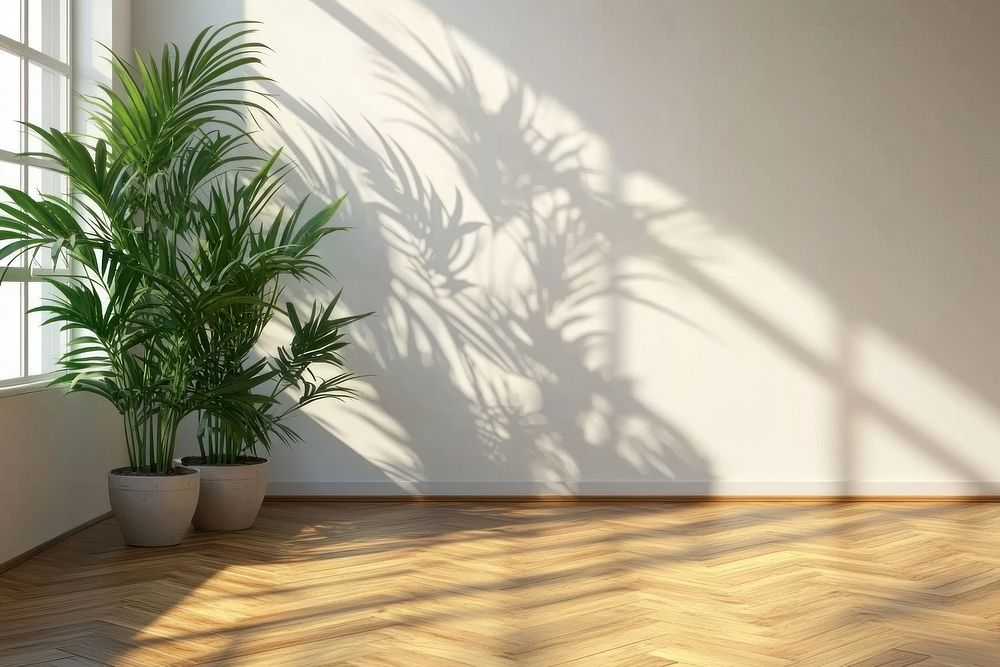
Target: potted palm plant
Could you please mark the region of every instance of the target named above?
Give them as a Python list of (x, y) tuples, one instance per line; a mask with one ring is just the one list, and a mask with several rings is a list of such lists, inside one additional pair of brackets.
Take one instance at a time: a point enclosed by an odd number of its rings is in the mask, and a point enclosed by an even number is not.
[[(219, 392), (199, 410), (197, 438), (201, 455), (185, 457), (181, 464), (201, 470), (201, 494), (192, 523), (202, 530), (242, 530), (252, 526), (266, 493), (268, 459), (258, 456), (260, 447), (269, 453), (272, 436), (288, 445), (299, 438), (285, 420), (305, 405), (326, 398), (344, 399), (356, 393), (347, 383), (358, 376), (344, 370), (340, 350), (347, 345), (342, 328), (368, 314), (334, 317), (340, 293), (324, 305), (316, 301), (304, 319), (291, 302), (277, 306), (287, 280), (320, 281), (330, 275), (328, 269), (316, 261), (312, 251), (322, 238), (343, 228), (328, 224), (343, 199), (334, 202), (304, 222), (301, 203), (288, 215), (280, 208), (267, 227), (254, 226), (255, 216), (281, 192), (280, 184), (289, 167), (276, 167), (279, 154), (273, 154), (249, 180), (233, 185), (231, 199), (242, 203), (233, 214), (211, 216), (216, 224), (206, 227), (205, 250), (194, 254), (192, 265), (205, 282), (221, 286), (226, 293), (243, 297), (213, 311), (204, 329), (204, 358), (201, 366), (206, 386), (215, 386), (230, 378), (239, 378), (237, 404), (247, 409), (233, 411), (229, 393)], [(268, 355), (256, 350), (263, 330), (276, 317), (285, 320), (292, 332), (291, 340)], [(290, 405), (282, 406), (278, 398), (288, 392), (296, 396)], [(324, 377), (320, 367), (338, 369)], [(222, 191), (213, 191), (212, 198), (222, 197)]]
[[(277, 399), (263, 388), (268, 381), (292, 378), (279, 356), (275, 365), (264, 359), (239, 365), (231, 361), (247, 359), (248, 331), (236, 330), (242, 312), (276, 313), (278, 289), (260, 290), (262, 277), (283, 273), (306, 278), (324, 273), (308, 252), (330, 229), (336, 203), (307, 218), (299, 205), (290, 217), (279, 213), (270, 225), (260, 225), (265, 206), (279, 186), (285, 169), (276, 168), (277, 157), (255, 158), (247, 127), (254, 112), (269, 114), (251, 83), (266, 78), (244, 69), (259, 64), (264, 45), (244, 39), (254, 31), (241, 22), (202, 31), (184, 53), (168, 44), (160, 58), (136, 56), (135, 67), (111, 53), (113, 72), (122, 93), (103, 86), (101, 96), (87, 99), (99, 140), (30, 125), (48, 148), (32, 156), (69, 178), (70, 200), (2, 188), (11, 202), (0, 204), (0, 261), (46, 253), (77, 268), (74, 276), (50, 278), (57, 296), (37, 309), (73, 334), (54, 385), (104, 396), (123, 416), (129, 466), (109, 473), (109, 492), (113, 510), (128, 544), (143, 546), (175, 544), (183, 538), (198, 504), (200, 471), (173, 464), (178, 425), (186, 414), (197, 412), (244, 444), (266, 442), (281, 424), (270, 411)], [(315, 309), (311, 323), (323, 329), (333, 322), (331, 309)], [(238, 253), (215, 243), (235, 231), (242, 249)]]
[[(248, 384), (271, 387), (269, 392), (254, 394), (253, 429), (231, 421), (230, 410), (205, 409), (200, 412), (197, 436), (200, 455), (184, 457), (182, 464), (201, 470), (201, 493), (193, 521), (195, 527), (204, 530), (230, 531), (248, 529), (253, 524), (266, 492), (268, 459), (259, 456), (258, 446), (270, 453), (270, 438), (258, 434), (272, 435), (288, 445), (299, 438), (286, 422), (287, 418), (305, 405), (326, 398), (344, 399), (355, 395), (355, 390), (345, 384), (357, 375), (340, 370), (325, 378), (316, 373), (322, 365), (342, 370), (344, 363), (338, 351), (348, 344), (343, 338), (342, 327), (368, 314), (343, 317), (332, 316), (340, 297), (339, 292), (326, 306), (314, 304), (307, 318), (301, 319), (293, 303), (288, 303), (284, 309), (243, 304), (221, 311), (211, 332), (212, 340), (218, 343), (216, 359), (221, 376), (234, 375), (247, 378)], [(249, 358), (265, 325), (276, 315), (286, 318), (292, 332), (291, 342), (271, 354), (252, 363)], [(282, 289), (278, 277), (290, 275), (287, 270), (269, 275), (263, 271), (257, 273), (254, 282), (272, 304)], [(277, 398), (288, 391), (296, 395), (290, 405), (282, 406)], [(236, 344), (234, 337), (243, 339)]]

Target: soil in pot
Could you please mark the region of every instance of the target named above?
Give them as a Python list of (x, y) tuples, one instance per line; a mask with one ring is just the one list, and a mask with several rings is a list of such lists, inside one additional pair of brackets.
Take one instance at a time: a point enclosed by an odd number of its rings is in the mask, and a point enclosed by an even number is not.
[(201, 492), (193, 520), (196, 529), (215, 531), (232, 531), (248, 529), (253, 525), (266, 492), (269, 463), (267, 459), (256, 457), (242, 457), (236, 464), (206, 464), (202, 457), (186, 457), (182, 459), (182, 464), (201, 470)]
[(186, 534), (197, 506), (200, 488), (200, 473), (195, 469), (178, 467), (165, 474), (157, 474), (137, 472), (127, 467), (109, 471), (109, 496), (112, 510), (127, 545), (144, 547), (167, 546), (179, 543)]

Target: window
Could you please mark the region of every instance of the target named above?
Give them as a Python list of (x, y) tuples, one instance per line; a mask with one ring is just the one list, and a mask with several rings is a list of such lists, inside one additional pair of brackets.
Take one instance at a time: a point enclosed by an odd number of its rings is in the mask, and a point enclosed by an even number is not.
[[(69, 130), (71, 114), (70, 0), (0, 0), (0, 184), (17, 188), (37, 197), (41, 194), (66, 197), (68, 188), (65, 177), (47, 168), (46, 161), (18, 154), (42, 149), (38, 140), (28, 134), (18, 121), (27, 121), (41, 126)], [(51, 373), (67, 342), (67, 335), (55, 325), (42, 326), (43, 316), (27, 312), (48, 298), (53, 288), (41, 280), (42, 276), (69, 272), (68, 266), (53, 266), (49, 253), (40, 252), (31, 257), (23, 257), (10, 263), (0, 287), (0, 385), (21, 382), (24, 378)]]

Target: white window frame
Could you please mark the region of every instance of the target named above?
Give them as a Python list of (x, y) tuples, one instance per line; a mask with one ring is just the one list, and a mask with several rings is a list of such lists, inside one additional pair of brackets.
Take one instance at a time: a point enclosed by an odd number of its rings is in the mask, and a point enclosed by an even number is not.
[[(75, 112), (76, 87), (73, 74), (74, 56), (74, 35), (76, 31), (75, 0), (66, 0), (66, 62), (29, 46), (29, 32), (27, 4), (30, 0), (24, 0), (21, 6), (21, 42), (0, 33), (0, 48), (19, 57), (21, 61), (21, 98), (20, 113), (22, 119), (29, 119), (30, 100), (29, 71), (31, 63), (43, 66), (65, 77), (67, 81), (66, 108), (67, 129), (73, 132), (75, 124)], [(16, 394), (43, 389), (60, 371), (29, 375), (30, 350), (27, 341), (30, 335), (29, 317), (25, 311), (22, 318), (20, 337), (22, 375), (0, 380), (0, 396)], [(43, 276), (72, 275), (73, 267), (65, 269), (23, 266), (0, 267), (4, 271), (4, 283), (22, 283), (21, 301), (26, 311), (29, 300), (29, 291), (31, 283), (43, 282)], [(52, 170), (51, 162), (34, 157), (23, 157), (16, 153), (0, 149), (0, 161), (19, 165), (22, 188), (27, 188), (30, 167)], [(21, 151), (28, 150), (28, 131), (25, 127), (21, 133)]]

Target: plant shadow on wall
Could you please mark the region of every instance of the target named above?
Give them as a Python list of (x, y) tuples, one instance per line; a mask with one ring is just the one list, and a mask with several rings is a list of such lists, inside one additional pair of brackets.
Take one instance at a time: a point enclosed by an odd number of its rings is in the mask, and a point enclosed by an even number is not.
[[(341, 256), (333, 245), (324, 250), (337, 266), (364, 276), (366, 288), (352, 297), (380, 314), (355, 328), (351, 362), (375, 375), (359, 409), (347, 405), (387, 445), (363, 452), (385, 475), (410, 492), (429, 492), (424, 480), (460, 479), (488, 492), (481, 484), (494, 480), (536, 481), (531, 490), (579, 492), (578, 480), (683, 482), (682, 493), (710, 493), (711, 467), (674, 423), (642, 402), (630, 377), (617, 370), (624, 325), (617, 312), (625, 301), (641, 302), (630, 281), (648, 278), (620, 270), (621, 259), (654, 254), (659, 243), (645, 236), (648, 226), (673, 214), (630, 206), (592, 184), (604, 176), (589, 169), (581, 158), (587, 139), (572, 133), (547, 135), (536, 126), (533, 104), (524, 87), (512, 80), (505, 100), (495, 111), (487, 108), (468, 63), (456, 48), (449, 64), (436, 60), (438, 71), (396, 76), (391, 62), (382, 70), (388, 93), (415, 113), (417, 129), (450, 155), (467, 190), (444, 193), (422, 171), (418, 160), (386, 130), (281, 96), (280, 103), (306, 126), (309, 146), (279, 127), (278, 140), (296, 156), (314, 156), (303, 191), (350, 192), (343, 218), (350, 223), (352, 257)], [(429, 111), (443, 103), (459, 124), (446, 132)], [(304, 438), (330, 439), (328, 433), (305, 426)], [(656, 303), (642, 303), (668, 317), (684, 318)], [(316, 425), (342, 435), (315, 410)], [(646, 492), (664, 492), (668, 487), (649, 485)], [(486, 212), (484, 220), (469, 212), (473, 207)]]
[[(647, 264), (660, 280), (666, 275), (770, 347), (832, 394), (838, 407), (830, 423), (840, 493), (854, 494), (865, 442), (860, 433), (872, 421), (908, 445), (916, 459), (925, 459), (983, 493), (992, 492), (981, 471), (957, 452), (964, 436), (945, 437), (924, 423), (917, 409), (903, 407), (859, 378), (860, 328), (865, 322), (834, 289), (821, 296), (833, 299), (832, 329), (838, 349), (828, 356), (805, 344), (795, 331), (718, 276), (703, 260), (707, 244), (699, 243), (697, 258), (680, 250), (684, 243), (664, 242), (663, 227), (676, 225), (683, 211), (643, 211), (615, 189), (615, 169), (593, 171), (577, 158), (588, 149), (582, 136), (545, 134), (534, 120), (531, 92), (506, 66), (509, 90), (503, 103), (495, 101), (495, 78), (481, 89), (466, 58), (457, 48), (443, 55), (417, 37), (391, 38), (338, 2), (318, 1), (316, 5), (370, 47), (392, 107), (404, 109), (408, 120), (375, 129), (277, 93), (289, 117), (297, 115), (309, 131), (306, 139), (281, 134), (297, 154), (314, 156), (323, 173), (307, 189), (350, 188), (354, 243), (365, 233), (382, 272), (366, 276), (383, 290), (381, 332), (410, 337), (409, 343), (369, 335), (365, 347), (381, 379), (371, 385), (378, 393), (364, 414), (386, 417), (416, 479), (448, 457), (467, 457), (466, 471), (475, 471), (475, 449), (448, 451), (453, 442), (475, 442), (461, 435), (473, 433), (485, 444), (499, 438), (507, 453), (525, 458), (506, 462), (507, 468), (543, 479), (572, 479), (573, 463), (583, 475), (609, 464), (607, 479), (619, 474), (641, 479), (656, 454), (645, 435), (629, 439), (633, 427), (666, 425), (665, 459), (677, 465), (671, 472), (649, 474), (652, 479), (711, 479), (710, 466), (672, 426), (661, 409), (651, 410), (616, 358), (628, 337), (621, 311), (660, 307), (669, 300), (650, 290), (651, 277), (626, 273), (630, 267)], [(421, 151), (408, 152), (415, 130), (443, 150), (455, 178), (429, 178), (420, 172), (442, 167)], [(438, 386), (390, 375), (386, 354), (405, 355), (404, 365), (440, 380), (441, 401), (433, 393)], [(447, 401), (470, 406), (470, 419), (459, 424)], [(497, 354), (503, 363), (484, 365), (481, 344)], [(332, 252), (339, 263), (363, 274), (368, 268)], [(461, 247), (477, 255), (472, 267), (461, 265)], [(604, 438), (594, 413), (610, 415)], [(501, 427), (509, 420), (522, 429), (512, 437)], [(658, 303), (641, 302), (638, 284)], [(481, 427), (482, 412), (501, 414)], [(517, 261), (502, 253), (517, 244)], [(482, 265), (493, 265), (494, 273), (484, 280)], [(465, 189), (452, 194), (450, 182), (461, 182)], [(587, 397), (609, 409), (593, 411)], [(490, 378), (504, 378), (495, 394)], [(757, 242), (753, 228), (739, 233)], [(390, 135), (405, 137), (398, 145)], [(683, 319), (677, 311), (663, 314)]]

